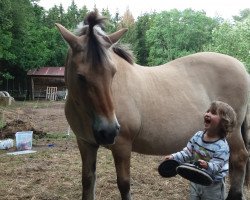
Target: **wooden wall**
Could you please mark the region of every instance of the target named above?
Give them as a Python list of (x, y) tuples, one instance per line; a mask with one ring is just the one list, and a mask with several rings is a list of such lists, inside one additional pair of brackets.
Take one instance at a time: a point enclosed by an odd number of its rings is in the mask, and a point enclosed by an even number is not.
[(46, 97), (46, 91), (47, 87), (57, 87), (57, 91), (65, 91), (66, 89), (64, 78), (65, 77), (51, 77), (53, 76), (46, 77), (41, 76), (33, 77), (31, 75), (30, 80), (30, 95), (32, 100), (39, 98), (40, 99), (45, 99)]

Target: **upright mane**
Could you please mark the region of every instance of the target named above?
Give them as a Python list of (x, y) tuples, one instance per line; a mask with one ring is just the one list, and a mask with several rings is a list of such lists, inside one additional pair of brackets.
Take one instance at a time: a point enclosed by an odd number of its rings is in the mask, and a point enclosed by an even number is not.
[(98, 14), (98, 12), (94, 11), (96, 12), (90, 12), (86, 17), (84, 21), (84, 24), (88, 26), (87, 33), (86, 33), (88, 37), (87, 48), (86, 61), (90, 63), (93, 67), (102, 66), (108, 59), (107, 53), (105, 48), (104, 47), (104, 46), (97, 36), (99, 35), (103, 35), (100, 30), (104, 25), (106, 18), (103, 17)]
[[(87, 62), (91, 63), (93, 67), (94, 66), (99, 66), (106, 62), (108, 58), (107, 55), (106, 49), (104, 45), (104, 42), (100, 40), (97, 36), (107, 36), (103, 29), (105, 28), (105, 23), (107, 19), (107, 18), (100, 15), (97, 11), (94, 11), (89, 13), (86, 17), (84, 21), (84, 26), (78, 31), (78, 35), (87, 35), (89, 39), (88, 38), (87, 49), (88, 49), (87, 54)], [(134, 62), (134, 57), (132, 51), (126, 46), (116, 43), (111, 45), (111, 47), (114, 52), (115, 53), (125, 60), (131, 64), (135, 63)]]

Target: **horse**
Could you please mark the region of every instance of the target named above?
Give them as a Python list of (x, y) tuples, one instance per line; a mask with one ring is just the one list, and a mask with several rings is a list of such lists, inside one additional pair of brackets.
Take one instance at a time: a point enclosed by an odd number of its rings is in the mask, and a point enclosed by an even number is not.
[(148, 155), (166, 155), (181, 150), (195, 132), (203, 129), (203, 115), (212, 101), (217, 100), (224, 101), (233, 107), (237, 115), (237, 124), (235, 129), (228, 139), (230, 147), (230, 187), (227, 198), (229, 200), (241, 200), (245, 198), (243, 192), (248, 159), (248, 150), (245, 143), (247, 132), (242, 126), (247, 114), (249, 91), (249, 77), (244, 65), (236, 59), (227, 55), (211, 52), (202, 52), (179, 58), (162, 65), (149, 67), (136, 64), (132, 53), (118, 42), (128, 29), (122, 28), (114, 33), (108, 34), (103, 31), (105, 19), (96, 11), (92, 11), (86, 17), (82, 27), (75, 34), (56, 22), (56, 26), (69, 47), (66, 60), (65, 80), (68, 91), (65, 107), (65, 113), (68, 123), (75, 134), (82, 161), (82, 200), (95, 200), (96, 165), (98, 148), (102, 146), (108, 148), (112, 153), (114, 160), (117, 178), (117, 183), (122, 200), (131, 200), (130, 179), (130, 166), (131, 152), (136, 152)]

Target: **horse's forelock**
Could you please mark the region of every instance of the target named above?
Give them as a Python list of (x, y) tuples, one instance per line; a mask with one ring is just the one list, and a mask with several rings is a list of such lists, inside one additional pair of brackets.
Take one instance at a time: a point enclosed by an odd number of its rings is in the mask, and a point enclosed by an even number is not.
[(100, 15), (99, 14), (97, 11), (92, 11), (94, 12), (90, 12), (86, 17), (84, 21), (84, 25), (85, 24), (89, 26), (89, 32), (92, 33), (93, 33), (93, 30), (94, 26), (98, 25), (99, 26), (102, 28), (104, 28), (104, 24), (107, 19), (107, 18)]
[[(103, 43), (104, 42), (99, 40), (98, 35), (103, 36), (107, 35), (106, 34), (103, 30), (106, 18), (99, 15), (97, 11), (93, 11), (95, 12), (90, 12), (87, 16), (84, 21), (84, 23), (79, 24), (77, 28), (77, 34), (80, 35), (86, 35), (89, 39), (88, 38), (87, 51), (87, 56), (86, 58), (88, 62), (92, 63), (92, 66), (95, 67), (103, 63), (108, 60), (108, 57)], [(133, 54), (126, 48), (115, 43), (112, 47), (113, 51), (118, 55), (130, 63), (133, 64), (134, 60)]]
[(97, 11), (92, 11), (94, 12), (90, 12), (85, 18), (83, 22), (79, 23), (75, 31), (75, 32), (78, 36), (82, 35), (86, 35), (87, 34), (91, 37), (93, 37), (96, 32), (101, 35), (104, 35), (104, 30), (103, 32), (105, 20), (107, 20), (108, 19), (100, 15), (99, 14)]
[(86, 31), (84, 31), (86, 34), (88, 38), (87, 51), (87, 62), (91, 63), (93, 67), (102, 66), (108, 58), (107, 55), (106, 51), (104, 47), (103, 43), (98, 36), (99, 35), (105, 35), (105, 32), (101, 29), (104, 28), (104, 23), (106, 19), (106, 18), (99, 15), (97, 11), (93, 11), (95, 12), (90, 12), (85, 19), (84, 24), (88, 27)]

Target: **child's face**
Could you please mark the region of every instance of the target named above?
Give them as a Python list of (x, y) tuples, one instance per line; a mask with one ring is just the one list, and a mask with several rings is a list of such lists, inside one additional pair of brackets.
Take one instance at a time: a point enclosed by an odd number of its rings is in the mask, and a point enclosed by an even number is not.
[(216, 109), (213, 109), (209, 108), (206, 112), (204, 116), (204, 122), (205, 130), (211, 132), (217, 133), (220, 129), (220, 123), (221, 119)]

